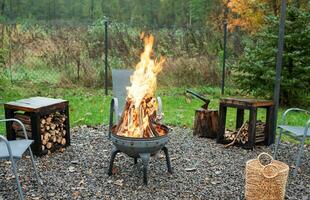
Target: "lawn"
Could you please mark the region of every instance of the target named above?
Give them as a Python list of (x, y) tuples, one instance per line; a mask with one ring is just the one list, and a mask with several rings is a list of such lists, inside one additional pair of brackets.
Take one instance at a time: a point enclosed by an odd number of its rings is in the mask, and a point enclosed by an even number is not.
[[(101, 124), (107, 124), (109, 117), (109, 104), (111, 99), (111, 95), (105, 97), (103, 89), (77, 88), (58, 88), (51, 85), (50, 86), (34, 84), (33, 86), (29, 87), (11, 86), (1, 92), (0, 100), (2, 103), (10, 101), (33, 96), (44, 96), (54, 98), (61, 98), (69, 100), (70, 108), (70, 121), (71, 127), (82, 125), (88, 125), (93, 126)], [(195, 109), (199, 108), (203, 103), (203, 102), (185, 93), (186, 88), (159, 88), (157, 96), (161, 96), (163, 103), (164, 119), (164, 123), (174, 126), (189, 127), (193, 127), (194, 115)], [(214, 109), (218, 109), (220, 94), (220, 89), (212, 87), (197, 87), (191, 89), (205, 96), (211, 100), (209, 108)], [(306, 115), (293, 113), (288, 120), (297, 125), (305, 125), (303, 124), (307, 119)], [(235, 125), (236, 114), (232, 109), (228, 109), (227, 124), (228, 128), (233, 129)], [(258, 115), (258, 119), (265, 120), (265, 110), (259, 110)], [(234, 95), (236, 91), (232, 90), (226, 90), (226, 96)], [(0, 118), (4, 117), (3, 105), (1, 105), (0, 114)], [(280, 119), (284, 109), (286, 108), (281, 108), (278, 114), (278, 118)], [(2, 134), (4, 131), (4, 125), (1, 123), (0, 128)], [(245, 120), (248, 116), (248, 112), (246, 112)], [(309, 140), (306, 144), (310, 144)]]

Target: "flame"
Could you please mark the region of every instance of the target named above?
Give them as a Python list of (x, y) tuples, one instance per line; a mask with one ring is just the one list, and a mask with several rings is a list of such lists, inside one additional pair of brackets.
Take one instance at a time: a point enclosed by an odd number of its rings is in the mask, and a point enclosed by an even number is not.
[(157, 135), (161, 135), (165, 134), (158, 126), (154, 127), (152, 123), (156, 120), (156, 116), (157, 104), (156, 99), (154, 96), (156, 90), (157, 82), (157, 75), (162, 69), (163, 64), (165, 60), (162, 56), (159, 60), (153, 60), (151, 57), (153, 52), (154, 36), (152, 35), (145, 35), (143, 32), (140, 36), (144, 38), (144, 51), (140, 57), (140, 62), (136, 66), (136, 68), (133, 74), (130, 78), (131, 86), (127, 88), (128, 95), (127, 96), (125, 109), (117, 129), (117, 134), (122, 136), (131, 137), (154, 137), (157, 133)]

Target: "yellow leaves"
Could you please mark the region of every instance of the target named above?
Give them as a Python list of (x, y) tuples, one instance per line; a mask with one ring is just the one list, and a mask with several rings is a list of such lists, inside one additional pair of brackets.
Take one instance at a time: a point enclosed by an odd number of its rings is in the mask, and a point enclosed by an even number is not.
[(229, 30), (233, 30), (236, 27), (240, 27), (251, 33), (255, 32), (261, 28), (264, 23), (264, 18), (266, 15), (266, 7), (265, 5), (269, 2), (266, 0), (230, 0), (226, 7), (228, 7), (230, 11), (228, 15), (228, 26)]

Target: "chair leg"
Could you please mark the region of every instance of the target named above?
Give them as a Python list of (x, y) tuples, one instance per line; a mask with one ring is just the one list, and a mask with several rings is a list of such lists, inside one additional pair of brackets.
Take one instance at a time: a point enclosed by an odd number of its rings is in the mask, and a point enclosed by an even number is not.
[(34, 169), (35, 175), (37, 180), (40, 185), (43, 185), (43, 182), (38, 173), (36, 167), (32, 151), (30, 147), (28, 148), (31, 159), (32, 164)]
[(298, 153), (296, 162), (294, 171), (293, 172), (293, 177), (296, 177), (298, 169), (301, 163), (301, 159), (303, 154), (304, 148), (304, 143), (305, 137), (303, 137), (303, 139), (301, 141), (299, 151)]
[(278, 147), (280, 145), (281, 139), (282, 134), (283, 130), (284, 129), (280, 128), (280, 132), (278, 137), (277, 140), (276, 144), (275, 145), (274, 151), (273, 158), (276, 159)]
[(11, 156), (11, 160), (13, 172), (16, 180), (18, 192), (19, 194), (19, 198), (20, 200), (24, 200), (24, 198), (21, 185), (19, 179), (19, 177), (17, 171), (17, 167), (16, 160), (14, 160)]

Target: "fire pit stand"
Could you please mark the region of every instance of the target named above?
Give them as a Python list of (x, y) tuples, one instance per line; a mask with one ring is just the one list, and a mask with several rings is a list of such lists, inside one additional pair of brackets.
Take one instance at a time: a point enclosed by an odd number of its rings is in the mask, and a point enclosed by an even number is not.
[[(117, 153), (122, 152), (133, 158), (136, 165), (138, 158), (141, 158), (143, 163), (143, 181), (146, 186), (148, 182), (147, 176), (147, 172), (150, 158), (150, 156), (154, 155), (160, 151), (163, 150), (165, 154), (166, 158), (166, 162), (169, 173), (172, 173), (171, 163), (169, 158), (168, 149), (165, 145), (166, 145), (169, 139), (167, 135), (157, 137), (147, 138), (134, 138), (119, 136), (113, 133), (112, 134), (113, 120), (113, 115), (117, 113), (118, 109), (118, 101), (115, 97), (111, 102), (110, 113), (109, 136), (113, 144), (108, 172), (109, 177), (112, 173), (113, 163)], [(166, 128), (168, 132), (168, 128), (162, 125), (165, 129)]]

